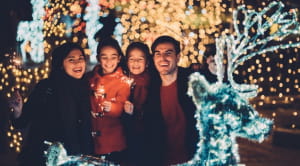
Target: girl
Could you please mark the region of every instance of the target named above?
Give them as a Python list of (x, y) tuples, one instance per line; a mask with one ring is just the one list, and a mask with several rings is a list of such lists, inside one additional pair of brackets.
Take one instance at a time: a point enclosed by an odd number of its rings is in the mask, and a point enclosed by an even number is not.
[[(142, 109), (142, 105), (144, 104), (147, 94), (148, 88), (150, 81), (150, 74), (148, 69), (150, 65), (151, 66), (152, 66), (149, 49), (148, 46), (140, 42), (134, 42), (129, 45), (126, 51), (126, 61), (127, 67), (129, 71), (129, 75), (134, 81), (132, 85), (132, 92), (130, 98), (132, 102), (128, 101), (125, 102), (124, 109), (128, 112), (133, 112), (136, 121), (141, 124), (142, 115), (143, 115)], [(138, 125), (135, 127), (139, 127), (142, 125)]]
[(67, 151), (68, 155), (91, 154), (93, 150), (91, 131), (90, 112), (89, 114), (90, 106), (88, 92), (88, 83), (82, 79), (85, 72), (86, 66), (85, 55), (83, 49), (75, 43), (65, 43), (54, 50), (52, 54), (52, 69), (49, 78), (39, 82), (29, 97), (27, 102), (23, 106), (21, 96), (17, 93), (14, 100), (10, 102), (14, 112), (15, 119), (14, 123), (17, 128), (25, 128), (29, 123), (30, 125), (27, 141), (25, 144), (19, 157), (20, 161), (20, 165), (37, 165), (41, 166), (45, 165), (44, 151), (48, 148), (44, 143), (44, 141), (54, 142), (58, 141), (62, 143)]
[(95, 154), (112, 162), (120, 163), (125, 159), (124, 152), (127, 146), (125, 136), (124, 128), (121, 119), (121, 117), (124, 112), (123, 108), (124, 102), (128, 99), (130, 92), (130, 79), (123, 73), (123, 69), (121, 68), (121, 64), (123, 56), (121, 49), (117, 41), (111, 38), (107, 38), (100, 42), (97, 47), (97, 59), (99, 63), (90, 74), (89, 78), (90, 88), (92, 92), (90, 98), (92, 109), (92, 124), (95, 148)]
[(129, 75), (134, 81), (131, 90), (130, 101), (126, 101), (124, 107), (125, 111), (133, 114), (131, 120), (127, 120), (127, 133), (129, 148), (129, 156), (131, 163), (137, 165), (141, 165), (141, 162), (143, 159), (141, 155), (142, 154), (143, 140), (143, 125), (142, 121), (143, 115), (143, 110), (142, 108), (147, 96), (148, 92), (148, 87), (150, 83), (150, 72), (149, 70), (152, 65), (150, 55), (149, 49), (147, 45), (140, 42), (134, 42), (129, 45), (126, 51), (126, 61), (127, 67), (129, 71)]

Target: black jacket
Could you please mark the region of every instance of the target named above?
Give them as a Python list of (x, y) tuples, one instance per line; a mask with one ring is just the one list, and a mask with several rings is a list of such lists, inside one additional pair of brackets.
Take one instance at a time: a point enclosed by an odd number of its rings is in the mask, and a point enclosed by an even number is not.
[(68, 155), (85, 154), (90, 154), (93, 152), (92, 135), (91, 137), (90, 107), (87, 86), (86, 82), (83, 80), (78, 80), (71, 77), (64, 73), (56, 73), (48, 79), (40, 81), (30, 95), (27, 102), (24, 105), (22, 112), (21, 117), (15, 120), (16, 127), (20, 128), (25, 127), (29, 124), (29, 128), (27, 141), (25, 144), (19, 157), (21, 165), (45, 165), (45, 160), (43, 152), (49, 147), (43, 143), (47, 141), (53, 142), (58, 141), (62, 143), (67, 151)]
[[(161, 84), (161, 80), (158, 75), (156, 78), (152, 78), (153, 80), (150, 86), (149, 95), (146, 102), (144, 110), (145, 110), (144, 117), (146, 141), (145, 154), (147, 160), (143, 165), (154, 165), (158, 166), (163, 164), (165, 145), (166, 137), (166, 130), (161, 110), (160, 90)], [(196, 150), (196, 145), (199, 139), (198, 132), (196, 128), (196, 119), (194, 118), (194, 114), (196, 109), (191, 97), (187, 95), (188, 81), (188, 77), (191, 73), (191, 70), (179, 67), (178, 72), (177, 79), (178, 95), (180, 104), (185, 114), (187, 124), (186, 137), (187, 142), (186, 143), (188, 147), (189, 157), (192, 158)]]

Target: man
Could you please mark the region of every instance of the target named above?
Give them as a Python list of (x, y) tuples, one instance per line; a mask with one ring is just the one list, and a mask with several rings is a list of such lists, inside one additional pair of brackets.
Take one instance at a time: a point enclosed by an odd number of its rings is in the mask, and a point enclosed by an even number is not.
[(152, 76), (153, 81), (149, 90), (149, 95), (146, 102), (144, 115), (145, 125), (146, 142), (147, 146), (146, 151), (146, 158), (148, 158), (146, 165), (154, 165), (158, 166), (165, 165), (177, 164), (185, 162), (192, 158), (195, 151), (198, 138), (198, 133), (195, 126), (196, 122), (194, 116), (195, 106), (190, 96), (187, 95), (188, 81), (188, 77), (192, 71), (176, 66), (180, 58), (180, 42), (169, 36), (161, 36), (154, 41), (151, 48), (152, 51), (154, 64), (157, 71), (157, 75)]

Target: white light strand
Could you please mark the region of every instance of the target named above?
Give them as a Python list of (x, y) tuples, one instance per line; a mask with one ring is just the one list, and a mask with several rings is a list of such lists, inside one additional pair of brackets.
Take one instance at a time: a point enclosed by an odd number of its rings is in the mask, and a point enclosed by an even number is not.
[(32, 13), (33, 20), (31, 21), (20, 21), (17, 28), (17, 36), (16, 40), (21, 42), (20, 48), (21, 47), (22, 58), (25, 63), (27, 61), (26, 54), (26, 47), (30, 46), (30, 56), (33, 61), (38, 63), (44, 61), (44, 46), (43, 25), (44, 23), (43, 18), (45, 14), (44, 6), (48, 3), (48, 0), (31, 0), (31, 3), (33, 7), (33, 15)]
[(90, 61), (95, 63), (96, 62), (97, 62), (96, 56), (97, 52), (96, 51), (98, 42), (94, 39), (95, 34), (103, 27), (103, 24), (99, 22), (100, 15), (99, 17), (100, 6), (98, 4), (99, 1), (97, 0), (87, 0), (88, 4), (86, 8), (86, 12), (84, 16), (84, 20), (86, 21), (86, 33), (88, 38), (88, 42), (89, 48), (91, 52), (90, 57)]

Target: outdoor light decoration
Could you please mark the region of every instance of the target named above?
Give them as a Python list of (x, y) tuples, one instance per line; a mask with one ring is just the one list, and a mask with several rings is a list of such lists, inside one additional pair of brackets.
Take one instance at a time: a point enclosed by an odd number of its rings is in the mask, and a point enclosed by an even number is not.
[[(49, 62), (47, 59), (44, 64), (38, 67), (31, 69), (32, 68), (23, 69), (20, 58), (16, 51), (12, 51), (12, 52), (5, 54), (6, 63), (0, 63), (0, 91), (5, 94), (7, 99), (11, 98), (17, 89), (23, 97), (23, 102), (27, 102), (27, 96), (34, 85), (40, 80), (48, 77), (49, 69)], [(9, 147), (13, 149), (17, 152), (20, 152), (22, 145), (23, 139), (22, 135), (20, 131), (15, 129), (11, 122), (9, 120), (9, 129), (6, 133), (9, 139)], [(14, 110), (9, 110), (12, 111)]]
[(45, 6), (48, 2), (48, 0), (32, 0), (30, 1), (33, 7), (33, 15), (32, 13), (33, 20), (31, 21), (22, 21), (18, 24), (17, 35), (17, 41), (21, 41), (21, 49), (23, 61), (25, 62), (27, 61), (26, 54), (27, 51), (30, 55), (33, 61), (38, 63), (43, 61), (44, 59), (44, 48), (43, 44), (44, 40), (43, 31), (43, 24), (44, 22), (42, 18), (45, 16), (45, 12), (44, 8)]
[[(149, 22), (154, 18), (164, 16), (155, 10), (158, 9), (163, 10), (165, 16), (175, 17), (179, 18), (184, 16), (184, 20), (174, 20), (180, 22), (182, 29), (181, 31), (170, 31), (170, 35), (180, 40), (184, 47), (182, 57), (185, 66), (202, 58), (204, 48), (203, 44), (212, 42), (209, 36), (213, 36), (218, 37), (220, 29), (219, 18), (223, 22), (231, 19), (223, 15), (224, 11), (231, 14), (233, 6), (225, 5), (222, 0), (203, 0), (199, 1), (189, 0), (185, 0), (185, 6), (181, 5), (174, 5), (175, 2), (171, 1), (166, 7), (179, 9), (169, 9), (164, 6), (170, 1), (156, 1), (155, 5), (159, 5), (154, 9), (150, 10), (146, 10), (143, 4), (150, 4), (155, 1), (119, 0), (111, 1), (100, 1), (101, 4), (108, 2), (111, 9), (116, 10), (120, 18), (116, 18), (117, 25), (114, 34), (119, 41), (121, 35), (123, 49), (131, 42), (126, 34), (132, 34), (134, 40), (140, 40), (150, 45), (156, 36), (162, 34), (147, 34), (149, 38), (146, 40), (142, 40), (141, 36), (145, 36), (144, 29), (156, 30), (155, 25)], [(39, 43), (44, 45), (44, 52), (37, 59), (44, 59), (39, 66), (23, 66), (22, 61), (26, 63), (26, 58), (18, 59), (19, 67), (14, 64), (8, 63), (0, 63), (0, 91), (5, 91), (6, 97), (11, 97), (14, 89), (19, 89), (25, 100), (30, 91), (38, 81), (47, 77), (51, 69), (49, 64), (51, 60), (49, 54), (53, 48), (65, 42), (71, 34), (70, 40), (74, 42), (79, 42), (87, 54), (91, 54), (88, 48), (88, 41), (87, 37), (89, 33), (86, 29), (86, 23), (83, 18), (86, 13), (85, 10), (88, 5), (86, 0), (79, 1), (75, 0), (49, 0), (44, 7), (36, 7), (43, 0), (33, 4), (33, 13), (40, 13), (45, 12), (44, 16), (39, 19), (44, 21), (43, 25), (43, 41)], [(242, 66), (247, 67), (246, 69), (236, 69), (237, 74), (244, 76), (245, 83), (252, 84), (259, 84), (258, 92), (258, 96), (251, 100), (254, 108), (256, 108), (267, 105), (275, 106), (279, 104), (291, 105), (297, 101), (297, 97), (300, 92), (300, 79), (299, 47), (294, 47), (287, 50), (276, 50), (272, 53), (268, 52), (264, 53), (252, 63), (248, 64), (251, 60), (245, 62)], [(288, 126), (292, 129), (300, 127), (296, 122), (299, 122), (300, 112), (291, 112), (289, 116), (295, 120), (289, 122)], [(255, 8), (258, 6), (258, 11), (265, 10), (266, 6), (270, 0), (266, 0), (256, 4), (257, 6), (245, 5), (249, 8)], [(279, 24), (274, 24), (265, 35), (278, 32)], [(26, 45), (21, 48), (26, 48), (29, 54), (32, 49), (32, 41), (21, 43)], [(299, 42), (300, 37), (294, 37), (282, 40), (292, 43)], [(275, 119), (280, 118), (280, 114), (275, 112), (269, 114)], [(212, 26), (206, 21), (198, 22), (198, 20), (214, 20)], [(33, 33), (29, 32), (25, 35), (24, 30), (22, 35), (26, 36)], [(103, 17), (103, 11), (100, 11), (99, 17)], [(131, 7), (135, 13), (129, 13)], [(171, 14), (168, 12), (180, 10), (180, 12), (174, 12)], [(68, 24), (64, 18), (63, 17), (68, 17)], [(140, 30), (132, 30), (131, 26)], [(240, 4), (244, 1), (234, 1)], [(169, 25), (168, 22), (160, 25)], [(130, 20), (137, 21), (133, 24)], [(14, 55), (9, 53), (8, 57)], [(237, 22), (237, 24), (242, 24), (242, 22)]]
[[(291, 49), (280, 50), (276, 50), (272, 52), (263, 53), (261, 56), (257, 57), (253, 60), (244, 63), (243, 67), (239, 68), (236, 72), (244, 77), (244, 81), (251, 84), (259, 84), (260, 86), (258, 89), (258, 96), (251, 101), (256, 108), (281, 104), (292, 106), (295, 102), (296, 104), (297, 96), (300, 91), (299, 82), (300, 74), (300, 70), (299, 55), (299, 47), (289, 48)], [(283, 41), (287, 43), (292, 43), (300, 41), (300, 37), (295, 35), (284, 39)], [(257, 4), (257, 8), (259, 11), (264, 10), (270, 0), (265, 0)], [(278, 24), (274, 24), (266, 34), (271, 34), (277, 31), (278, 27)], [(274, 111), (271, 116), (276, 120), (278, 114)], [(293, 12), (297, 12), (300, 10), (296, 8)], [(267, 18), (267, 14), (265, 17)], [(298, 128), (300, 127), (298, 124)]]
[[(257, 111), (248, 103), (248, 99), (257, 95), (258, 86), (247, 84), (237, 84), (231, 76), (237, 67), (254, 56), (279, 49), (283, 49), (300, 46), (300, 42), (292, 43), (281, 43), (282, 39), (292, 34), (300, 34), (299, 23), (296, 19), (296, 13), (292, 11), (286, 12), (282, 11), (284, 6), (281, 2), (272, 2), (266, 8), (259, 12), (246, 9), (245, 6), (240, 6), (233, 13), (233, 19), (235, 35), (223, 35), (216, 40), (216, 44), (217, 52), (215, 58), (217, 69), (217, 83), (210, 85), (204, 76), (197, 73), (192, 74), (190, 77), (188, 93), (192, 97), (197, 109), (195, 117), (197, 120), (197, 128), (200, 136), (197, 151), (192, 160), (182, 165), (217, 166), (238, 165), (240, 160), (238, 153), (238, 145), (236, 142), (236, 137), (241, 137), (262, 142), (269, 134), (272, 128), (272, 121), (265, 118), (260, 117)], [(278, 29), (271, 34), (266, 33), (273, 25), (277, 25)], [(229, 84), (223, 82), (224, 73), (228, 76)], [(227, 66), (223, 64), (225, 58), (227, 61)], [(278, 42), (270, 43), (270, 41), (279, 40)], [(226, 48), (227, 56), (223, 56)], [(240, 26), (236, 23), (241, 20)], [(256, 29), (252, 34), (251, 29)], [(265, 17), (268, 13), (271, 16)]]
[(84, 16), (84, 20), (86, 21), (86, 30), (88, 38), (88, 43), (91, 54), (90, 55), (90, 61), (93, 62), (97, 62), (96, 56), (97, 52), (96, 51), (98, 42), (94, 39), (95, 34), (103, 27), (103, 24), (99, 22), (99, 15), (100, 7), (98, 4), (98, 0), (87, 0), (88, 4), (88, 5), (86, 8), (86, 12)]
[(11, 140), (9, 144), (10, 149), (11, 148), (14, 148), (16, 152), (20, 152), (23, 139), (21, 132), (14, 129), (13, 125), (12, 125), (10, 121), (9, 127), (9, 131), (7, 131), (7, 135), (10, 140)]
[(197, 2), (200, 4), (195, 4), (193, 0), (183, 0), (179, 1), (169, 0), (130, 0), (129, 2), (121, 6), (120, 17), (121, 22), (124, 27), (123, 34), (123, 43), (122, 47), (124, 51), (130, 43), (136, 41), (141, 41), (150, 46), (157, 37), (161, 35), (169, 35), (180, 41), (182, 45), (181, 58), (179, 64), (181, 66), (187, 67), (192, 63), (201, 62), (204, 48), (204, 44), (211, 42), (216, 32), (220, 32), (220, 27), (217, 25), (221, 25), (223, 16), (225, 12), (226, 5), (222, 3), (222, 0), (204, 0)]
[(45, 153), (46, 159), (46, 166), (57, 166), (62, 165), (66, 166), (70, 165), (83, 166), (116, 166), (118, 165), (111, 162), (107, 161), (106, 161), (103, 159), (91, 156), (86, 155), (84, 156), (68, 156), (66, 151), (62, 144), (59, 142), (53, 142), (55, 143), (45, 141), (45, 145), (46, 144), (50, 145)]

